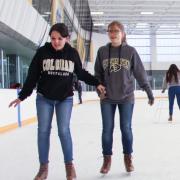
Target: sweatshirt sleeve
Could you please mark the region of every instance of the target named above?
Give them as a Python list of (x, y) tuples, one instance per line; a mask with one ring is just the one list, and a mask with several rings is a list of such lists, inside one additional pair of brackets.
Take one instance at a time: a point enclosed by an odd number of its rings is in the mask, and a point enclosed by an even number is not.
[(149, 99), (152, 100), (154, 99), (152, 91), (147, 79), (147, 75), (142, 62), (136, 50), (134, 49), (135, 50), (133, 54), (132, 61), (132, 69), (134, 76), (136, 79), (140, 87), (144, 90), (145, 90)]
[(94, 69), (95, 73), (95, 77), (102, 83), (105, 81), (103, 80), (104, 78), (103, 79), (104, 75), (104, 72), (101, 61), (100, 54), (100, 50), (98, 50), (96, 59)]
[(33, 89), (36, 87), (36, 84), (40, 76), (40, 71), (39, 56), (39, 52), (38, 50), (33, 58), (31, 63), (29, 67), (28, 74), (22, 89), (19, 93), (19, 97), (17, 97), (21, 100), (24, 100), (25, 99), (32, 94)]
[(87, 71), (82, 68), (82, 64), (78, 53), (77, 50), (74, 49), (74, 53), (72, 54), (74, 54), (75, 66), (75, 72), (79, 80), (83, 81), (87, 84), (95, 86), (98, 86), (100, 84), (98, 80), (99, 79), (97, 79)]

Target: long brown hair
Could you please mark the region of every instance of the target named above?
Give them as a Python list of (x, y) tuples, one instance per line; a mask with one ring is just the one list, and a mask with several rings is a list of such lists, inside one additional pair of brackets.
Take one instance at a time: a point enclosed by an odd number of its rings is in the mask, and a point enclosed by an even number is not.
[(124, 27), (124, 25), (118, 21), (112, 21), (108, 26), (108, 31), (109, 29), (109, 28), (114, 26), (118, 26), (118, 27), (121, 31), (123, 33), (122, 42), (126, 42), (126, 35)]
[(169, 83), (171, 82), (173, 77), (175, 78), (175, 82), (179, 83), (178, 82), (178, 75), (177, 74), (179, 71), (178, 67), (174, 64), (171, 64), (166, 74), (166, 82), (170, 82)]

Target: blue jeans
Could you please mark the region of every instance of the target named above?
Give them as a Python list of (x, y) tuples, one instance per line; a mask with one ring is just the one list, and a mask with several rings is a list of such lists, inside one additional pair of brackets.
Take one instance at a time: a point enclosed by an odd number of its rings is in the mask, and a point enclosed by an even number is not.
[(168, 91), (169, 105), (169, 115), (172, 115), (173, 113), (174, 100), (176, 96), (178, 106), (180, 110), (180, 86), (173, 86), (171, 87), (170, 87)]
[(123, 104), (113, 104), (105, 102), (104, 102), (102, 103), (101, 104), (102, 124), (103, 128), (102, 135), (102, 143), (103, 155), (112, 155), (113, 136), (114, 124), (114, 120), (116, 108), (118, 106), (120, 118), (120, 128), (122, 135), (123, 154), (131, 154), (133, 151), (132, 146), (133, 142), (132, 127), (131, 129), (132, 116), (134, 104), (129, 103)]
[(72, 149), (72, 141), (71, 137), (70, 128), (69, 128), (72, 109), (73, 103), (73, 97), (69, 97), (62, 101), (48, 99), (43, 96), (39, 94), (37, 94), (36, 103), (37, 112), (38, 124), (38, 144), (39, 160), (41, 164), (47, 163), (49, 162), (48, 157), (49, 156), (50, 140), (51, 127), (54, 110), (55, 109), (56, 116), (58, 129), (58, 133), (60, 140), (64, 156), (64, 162), (67, 163), (72, 161), (73, 160)]

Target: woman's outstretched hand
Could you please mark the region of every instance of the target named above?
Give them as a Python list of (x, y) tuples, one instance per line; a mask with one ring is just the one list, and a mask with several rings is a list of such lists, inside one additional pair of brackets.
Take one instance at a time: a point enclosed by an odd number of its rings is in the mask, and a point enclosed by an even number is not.
[(21, 101), (18, 97), (17, 99), (16, 99), (9, 104), (9, 107), (14, 106), (15, 107), (22, 102)]

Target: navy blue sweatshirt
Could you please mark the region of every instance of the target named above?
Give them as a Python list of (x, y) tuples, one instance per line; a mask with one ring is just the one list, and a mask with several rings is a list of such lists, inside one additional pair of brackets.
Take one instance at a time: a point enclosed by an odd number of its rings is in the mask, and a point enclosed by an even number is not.
[(99, 81), (93, 76), (89, 73), (86, 70), (82, 69), (82, 64), (78, 53), (76, 49), (71, 47), (67, 42), (63, 49), (57, 51), (52, 47), (51, 43), (47, 43), (38, 49), (30, 65), (27, 78), (22, 89), (19, 94), (19, 100), (23, 100), (29, 96), (30, 96), (34, 88), (37, 86), (37, 92), (42, 94), (47, 98), (54, 100), (63, 100), (69, 96), (73, 96), (73, 73), (77, 74), (78, 79), (90, 85), (94, 85), (95, 86), (99, 85)]

